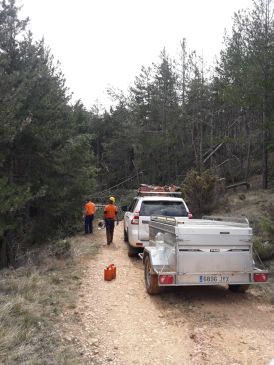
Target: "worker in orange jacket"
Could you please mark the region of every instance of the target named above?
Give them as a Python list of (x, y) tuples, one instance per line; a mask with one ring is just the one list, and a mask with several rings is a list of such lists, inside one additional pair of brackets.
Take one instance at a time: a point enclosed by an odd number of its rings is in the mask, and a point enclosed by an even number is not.
[(106, 231), (107, 243), (108, 245), (113, 242), (113, 237), (115, 221), (117, 222), (117, 226), (119, 222), (118, 219), (118, 209), (116, 205), (115, 204), (115, 199), (114, 197), (110, 197), (109, 200), (109, 204), (107, 204), (104, 208), (104, 216)]
[(92, 199), (86, 199), (86, 202), (84, 208), (85, 230), (85, 234), (92, 233), (93, 233), (93, 221), (96, 210), (96, 206), (95, 205), (91, 200)]

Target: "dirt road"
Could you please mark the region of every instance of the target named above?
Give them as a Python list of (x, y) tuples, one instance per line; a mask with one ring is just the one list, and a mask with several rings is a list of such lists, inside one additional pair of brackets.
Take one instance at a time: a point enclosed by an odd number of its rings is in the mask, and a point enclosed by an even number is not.
[[(200, 365), (204, 364), (225, 365), (247, 364), (252, 365), (267, 365), (274, 356), (274, 307), (270, 302), (266, 290), (252, 289), (245, 294), (236, 294), (222, 287), (184, 288), (169, 290), (158, 296), (149, 296), (145, 291), (143, 276), (143, 266), (140, 259), (130, 259), (127, 255), (127, 247), (122, 238), (123, 228), (121, 224), (115, 229), (114, 244), (105, 246), (105, 231), (97, 231), (93, 236), (82, 236), (78, 239), (88, 240), (102, 245), (99, 254), (86, 265), (85, 276), (82, 281), (78, 306), (74, 312), (75, 318), (75, 327), (70, 329), (70, 333), (81, 344), (84, 358), (90, 360), (82, 363), (125, 365), (144, 365), (149, 364), (160, 365)], [(117, 279), (110, 282), (103, 281), (103, 268), (113, 262), (117, 267)]]

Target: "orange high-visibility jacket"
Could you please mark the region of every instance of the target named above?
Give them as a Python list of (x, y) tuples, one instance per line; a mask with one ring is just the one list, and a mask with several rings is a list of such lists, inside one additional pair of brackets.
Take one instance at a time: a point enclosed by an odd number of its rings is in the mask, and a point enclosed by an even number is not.
[(109, 219), (115, 219), (118, 211), (117, 207), (113, 204), (109, 204), (105, 206), (104, 211), (104, 218)]
[(85, 206), (85, 215), (94, 215), (96, 211), (96, 207), (95, 204), (90, 201), (86, 203)]

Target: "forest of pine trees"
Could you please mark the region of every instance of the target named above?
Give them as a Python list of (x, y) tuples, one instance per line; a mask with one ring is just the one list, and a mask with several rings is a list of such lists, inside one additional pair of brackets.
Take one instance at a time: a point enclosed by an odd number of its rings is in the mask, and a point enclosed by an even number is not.
[(18, 247), (43, 241), (53, 236), (72, 233), (81, 214), (83, 199), (126, 180), (125, 188), (135, 188), (139, 182), (155, 184), (181, 184), (189, 170), (194, 169), (199, 173), (209, 169), (228, 184), (244, 181), (255, 175), (261, 175), (261, 188), (273, 187), (274, 169), (274, 36), (273, 2), (269, 0), (255, 0), (251, 10), (241, 11), (234, 15), (233, 29), (225, 38), (224, 47), (215, 65), (207, 68), (202, 58), (188, 48), (184, 38), (180, 45), (180, 55), (174, 59), (163, 50), (158, 61), (147, 67), (143, 67), (127, 92), (118, 94), (109, 89), (114, 104), (109, 111), (100, 112), (94, 107), (88, 111), (80, 101), (73, 104), (60, 67), (43, 41), (35, 41), (28, 29), (28, 19), (20, 19), (18, 6), (15, 0), (0, 0), (0, 224), (0, 266), (12, 261)]

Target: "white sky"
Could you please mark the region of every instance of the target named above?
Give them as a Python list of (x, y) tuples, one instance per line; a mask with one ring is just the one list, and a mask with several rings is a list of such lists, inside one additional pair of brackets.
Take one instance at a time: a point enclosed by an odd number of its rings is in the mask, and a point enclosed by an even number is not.
[(142, 65), (149, 66), (153, 62), (157, 62), (161, 50), (165, 47), (169, 55), (175, 57), (179, 48), (180, 41), (186, 37), (188, 47), (203, 55), (208, 64), (212, 64), (214, 56), (218, 54), (222, 46), (223, 37), (225, 28), (229, 31), (232, 25), (232, 16), (235, 11), (252, 6), (252, 0), (112, 0), (19, 0), (23, 6), (22, 15), (30, 17), (30, 28), (36, 40), (44, 36), (46, 45), (50, 47), (55, 58), (61, 62), (61, 68), (67, 80), (67, 85), (73, 93), (73, 100), (81, 99), (87, 108), (91, 107), (97, 99), (106, 107), (110, 104), (105, 91), (108, 86), (126, 90), (140, 71)]

